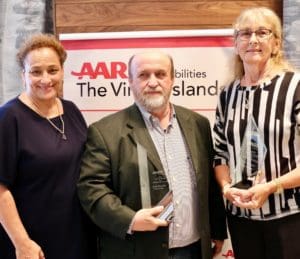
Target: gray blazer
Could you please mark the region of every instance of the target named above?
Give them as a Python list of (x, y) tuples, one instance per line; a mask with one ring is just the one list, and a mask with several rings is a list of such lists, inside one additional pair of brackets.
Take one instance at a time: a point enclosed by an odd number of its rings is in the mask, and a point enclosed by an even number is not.
[[(137, 158), (137, 142), (146, 148), (147, 154), (149, 175), (155, 171), (164, 170), (151, 137), (148, 132), (141, 114), (135, 103), (126, 109), (106, 117), (91, 125), (88, 130), (88, 137), (82, 161), (80, 178), (78, 184), (78, 191), (81, 202), (86, 212), (99, 227), (99, 241), (101, 259), (134, 259), (168, 259), (168, 227), (162, 227), (155, 231), (143, 232), (137, 232), (131, 235), (127, 234), (129, 226), (136, 211), (141, 209), (141, 202), (139, 180), (139, 174)], [(177, 117), (191, 155), (195, 170), (200, 200), (200, 216), (198, 226), (200, 230), (203, 259), (211, 259), (211, 239), (226, 239), (226, 226), (223, 200), (214, 177), (212, 166), (213, 149), (209, 121), (201, 115), (179, 106), (174, 106)], [(164, 193), (156, 193), (152, 199), (154, 205), (162, 198)]]

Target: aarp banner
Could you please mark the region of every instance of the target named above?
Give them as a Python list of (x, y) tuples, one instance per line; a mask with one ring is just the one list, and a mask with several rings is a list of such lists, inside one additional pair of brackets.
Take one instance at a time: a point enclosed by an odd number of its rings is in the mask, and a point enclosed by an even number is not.
[(223, 30), (190, 30), (168, 31), (123, 32), (97, 33), (61, 34), (60, 39), (67, 51), (68, 57), (65, 66), (65, 78), (63, 90), (64, 98), (73, 100), (82, 112), (88, 124), (93, 122), (109, 114), (120, 110), (133, 103), (133, 97), (128, 82), (127, 64), (130, 57), (134, 54), (150, 48), (159, 48), (173, 57), (175, 69), (175, 82), (171, 99), (173, 103), (187, 107), (209, 118), (211, 124), (213, 123), (218, 94), (220, 90), (227, 82), (228, 76), (232, 74), (232, 64), (231, 60), (233, 52), (232, 29)]

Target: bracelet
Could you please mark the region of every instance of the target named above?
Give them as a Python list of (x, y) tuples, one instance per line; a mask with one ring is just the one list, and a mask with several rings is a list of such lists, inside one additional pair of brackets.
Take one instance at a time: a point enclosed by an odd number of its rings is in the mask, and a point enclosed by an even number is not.
[(280, 180), (278, 179), (273, 179), (272, 181), (275, 185), (276, 186), (276, 190), (275, 192), (276, 194), (280, 194), (283, 193), (284, 189)]
[(227, 183), (222, 187), (222, 191), (223, 195), (227, 195), (226, 194), (228, 190), (231, 186), (231, 184), (229, 183)]

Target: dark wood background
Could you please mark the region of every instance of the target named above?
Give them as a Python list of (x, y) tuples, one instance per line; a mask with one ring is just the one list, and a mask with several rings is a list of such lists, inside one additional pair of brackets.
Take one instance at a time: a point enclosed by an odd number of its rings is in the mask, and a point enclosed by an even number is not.
[(249, 7), (260, 6), (264, 6), (272, 8), (282, 18), (282, 4), (284, 0), (265, 0), (255, 1), (251, 0), (237, 1), (224, 0), (220, 1), (173, 0), (109, 0), (53, 0), (53, 10), (56, 33), (104, 32), (123, 31), (171, 30), (182, 29), (199, 29), (222, 28), (230, 28), (233, 22), (242, 9)]

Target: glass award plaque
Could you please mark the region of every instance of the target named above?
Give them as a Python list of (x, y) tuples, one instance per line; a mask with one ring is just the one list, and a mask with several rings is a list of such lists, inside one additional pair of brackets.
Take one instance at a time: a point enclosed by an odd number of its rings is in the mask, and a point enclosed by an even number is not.
[(253, 117), (251, 116), (246, 128), (241, 147), (240, 154), (237, 158), (237, 162), (235, 170), (234, 179), (234, 186), (243, 189), (247, 189), (254, 185), (254, 184), (263, 182), (265, 179), (265, 177), (262, 170), (262, 166), (266, 155), (267, 150), (263, 140), (263, 138)]
[(149, 172), (148, 165), (147, 150), (139, 143), (137, 143), (137, 151), (138, 159), (139, 175), (141, 202), (142, 208), (150, 208), (156, 205), (160, 200), (169, 190), (169, 186), (167, 178), (163, 170)]

